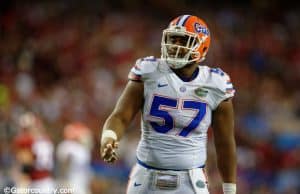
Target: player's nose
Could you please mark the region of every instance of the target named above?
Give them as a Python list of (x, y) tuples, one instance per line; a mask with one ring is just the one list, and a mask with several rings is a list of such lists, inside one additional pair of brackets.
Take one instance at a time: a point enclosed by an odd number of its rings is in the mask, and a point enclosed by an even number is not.
[(174, 40), (173, 44), (174, 42), (174, 44), (182, 46), (183, 44), (183, 42), (182, 38), (178, 37), (177, 36)]

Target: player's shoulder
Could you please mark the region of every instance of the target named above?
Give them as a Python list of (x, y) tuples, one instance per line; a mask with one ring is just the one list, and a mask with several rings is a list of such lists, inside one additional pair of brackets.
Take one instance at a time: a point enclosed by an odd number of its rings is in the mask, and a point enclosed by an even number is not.
[(229, 75), (219, 67), (200, 66), (200, 70), (208, 83), (214, 87), (218, 88), (222, 90), (226, 90), (228, 88), (233, 88), (232, 83)]
[(154, 72), (156, 70), (157, 70), (159, 62), (160, 62), (160, 59), (156, 58), (153, 56), (150, 56), (146, 57), (137, 59), (135, 64), (134, 67), (137, 71), (139, 71), (143, 74)]
[(163, 62), (161, 59), (153, 57), (154, 56), (148, 56), (150, 57), (146, 57), (137, 59), (133, 67), (132, 67), (128, 76), (129, 80), (138, 81), (142, 81), (153, 78), (156, 76), (157, 72), (161, 71), (160, 70), (161, 65), (159, 65)]
[(76, 142), (68, 140), (64, 140), (58, 144), (57, 146), (57, 150), (58, 152), (60, 149), (60, 153), (61, 151), (66, 152), (71, 152), (73, 150), (77, 150), (78, 147)]

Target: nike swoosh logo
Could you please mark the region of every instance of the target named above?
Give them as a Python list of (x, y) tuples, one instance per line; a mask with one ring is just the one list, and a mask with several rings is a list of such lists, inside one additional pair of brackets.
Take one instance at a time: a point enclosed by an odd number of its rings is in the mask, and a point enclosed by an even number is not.
[(141, 186), (143, 184), (139, 184), (135, 182), (134, 185), (134, 187)]
[(160, 87), (164, 87), (169, 85), (167, 84), (160, 84), (160, 83), (156, 86)]

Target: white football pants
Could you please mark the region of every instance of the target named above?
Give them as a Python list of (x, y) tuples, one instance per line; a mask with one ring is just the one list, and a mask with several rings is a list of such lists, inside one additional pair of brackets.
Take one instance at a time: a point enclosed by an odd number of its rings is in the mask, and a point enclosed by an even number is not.
[(209, 194), (208, 189), (207, 180), (202, 168), (198, 168), (190, 170), (182, 171), (164, 170), (160, 170), (148, 169), (138, 164), (136, 164), (133, 168), (129, 177), (127, 188), (127, 194)]

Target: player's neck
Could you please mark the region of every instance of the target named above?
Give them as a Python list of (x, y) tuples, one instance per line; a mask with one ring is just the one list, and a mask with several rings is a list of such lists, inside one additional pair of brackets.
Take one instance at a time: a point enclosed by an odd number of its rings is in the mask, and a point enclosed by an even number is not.
[(178, 69), (172, 69), (175, 74), (180, 78), (185, 81), (192, 81), (194, 78), (194, 73), (195, 75), (197, 68), (198, 70), (198, 64), (194, 63), (195, 64), (190, 64), (182, 68)]

